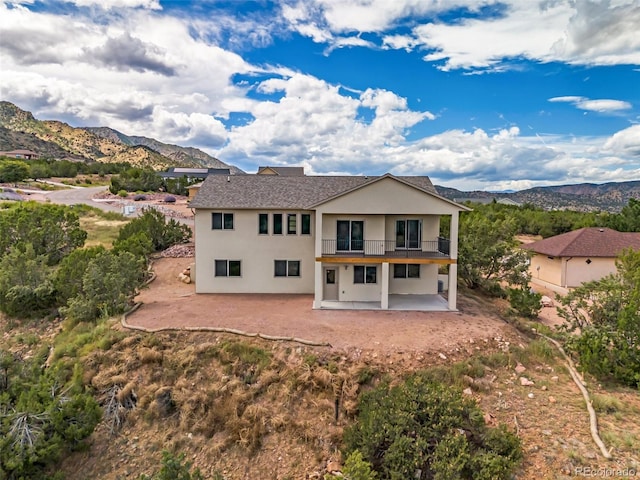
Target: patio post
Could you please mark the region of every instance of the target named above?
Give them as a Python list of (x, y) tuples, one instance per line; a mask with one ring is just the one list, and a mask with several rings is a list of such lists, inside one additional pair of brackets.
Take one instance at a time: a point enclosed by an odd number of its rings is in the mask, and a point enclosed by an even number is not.
[(382, 262), (381, 281), (381, 310), (389, 310), (389, 262)]

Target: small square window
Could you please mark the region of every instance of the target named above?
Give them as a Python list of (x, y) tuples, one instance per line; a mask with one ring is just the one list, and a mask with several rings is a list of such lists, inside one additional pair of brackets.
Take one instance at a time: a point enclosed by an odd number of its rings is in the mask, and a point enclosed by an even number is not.
[(299, 277), (300, 275), (300, 261), (288, 261), (288, 266), (287, 275), (290, 277)]
[(274, 260), (274, 277), (300, 277), (300, 261), (296, 260)]
[(407, 274), (406, 268), (406, 264), (394, 264), (394, 278), (406, 278)]
[(377, 267), (373, 266), (360, 266), (356, 265), (354, 268), (354, 284), (373, 284), (377, 283)]
[(215, 277), (241, 277), (241, 261), (237, 260), (215, 260)]
[(227, 213), (213, 212), (212, 215), (212, 230), (221, 230), (223, 229), (228, 230), (232, 230), (234, 227), (234, 213)]
[(285, 277), (287, 274), (287, 264), (286, 260), (275, 260), (275, 270), (274, 275), (277, 277)]
[(420, 265), (418, 264), (408, 264), (407, 267), (407, 277), (410, 278), (420, 278)]

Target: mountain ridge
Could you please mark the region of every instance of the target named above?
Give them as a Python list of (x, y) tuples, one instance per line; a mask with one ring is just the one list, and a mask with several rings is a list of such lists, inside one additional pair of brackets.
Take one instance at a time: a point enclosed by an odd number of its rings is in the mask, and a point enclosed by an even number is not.
[[(149, 137), (127, 135), (109, 127), (74, 127), (57, 120), (38, 120), (32, 114), (7, 101), (0, 101), (0, 151), (22, 148), (33, 150), (45, 157), (83, 161), (126, 162), (138, 167), (149, 167), (160, 170), (173, 166), (228, 168), (235, 174), (245, 173), (237, 167), (228, 164), (196, 148), (168, 144)], [(537, 187), (518, 191), (500, 192), (476, 191), (465, 191), (443, 186), (435, 186), (440, 195), (451, 200), (475, 200), (485, 201), (507, 199), (523, 204), (528, 204), (547, 209), (568, 209), (582, 211), (596, 211), (619, 212), (631, 198), (640, 199), (640, 180), (627, 182), (587, 183)]]
[(46, 157), (79, 161), (99, 161), (107, 163), (126, 162), (138, 167), (148, 167), (157, 170), (163, 170), (173, 166), (228, 168), (235, 174), (244, 172), (235, 166), (229, 165), (210, 155), (196, 148), (167, 144), (152, 138), (137, 136), (130, 136), (109, 127), (74, 127), (57, 120), (38, 120), (32, 114), (7, 101), (0, 101), (0, 150), (6, 151), (20, 148), (33, 150)]

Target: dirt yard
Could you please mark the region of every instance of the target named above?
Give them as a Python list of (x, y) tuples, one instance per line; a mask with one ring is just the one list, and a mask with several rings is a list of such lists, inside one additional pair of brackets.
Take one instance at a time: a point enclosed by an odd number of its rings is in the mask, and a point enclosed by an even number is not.
[(469, 297), (459, 297), (459, 312), (428, 312), (312, 310), (312, 295), (195, 294), (195, 285), (179, 282), (178, 275), (193, 262), (193, 258), (162, 258), (156, 260), (153, 267), (158, 277), (135, 298), (143, 306), (127, 318), (130, 324), (153, 329), (171, 327), (222, 327), (275, 336), (295, 337), (316, 342), (328, 342), (333, 348), (345, 350), (367, 350), (390, 354), (412, 351), (453, 352), (461, 345), (469, 346), (477, 342), (512, 340), (517, 336), (515, 330), (496, 315), (489, 313), (485, 305)]

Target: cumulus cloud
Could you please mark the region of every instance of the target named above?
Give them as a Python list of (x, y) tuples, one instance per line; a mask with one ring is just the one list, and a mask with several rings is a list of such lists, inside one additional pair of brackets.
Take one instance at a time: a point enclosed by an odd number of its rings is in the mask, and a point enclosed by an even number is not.
[[(428, 62), (439, 62), (442, 70), (467, 69), (505, 69), (503, 63), (517, 57), (546, 62), (557, 61), (581, 65), (640, 64), (640, 37), (637, 33), (637, 26), (640, 22), (640, 4), (635, 0), (612, 0), (598, 1), (584, 0), (530, 1), (506, 0), (499, 3), (502, 7), (499, 11), (493, 2), (478, 0), (460, 0), (449, 2), (430, 2), (415, 0), (311, 0), (284, 3), (283, 16), (291, 29), (320, 43), (332, 44), (342, 37), (371, 31), (380, 35), (382, 48), (412, 50), (419, 48), (427, 51), (424, 57)], [(443, 20), (447, 13), (467, 11), (468, 15), (453, 22)], [(401, 34), (391, 31), (396, 26), (410, 27), (410, 32)], [(491, 13), (482, 14), (485, 8)]]
[(171, 76), (175, 75), (175, 68), (164, 61), (164, 52), (159, 48), (155, 46), (144, 42), (137, 38), (132, 37), (128, 31), (119, 36), (108, 38), (104, 44), (98, 47), (85, 49), (85, 57), (90, 64), (95, 61), (102, 65), (119, 70), (126, 70), (130, 69), (141, 72), (149, 71), (158, 73), (162, 75)]
[(562, 102), (571, 103), (581, 110), (592, 111), (602, 113), (616, 112), (618, 111), (631, 109), (632, 105), (628, 102), (624, 101), (609, 99), (593, 99), (577, 96), (563, 96), (559, 97), (554, 97), (549, 99), (550, 102)]
[(612, 137), (607, 140), (604, 145), (604, 150), (614, 155), (629, 155), (637, 157), (640, 157), (640, 125), (634, 125), (625, 129), (615, 133)]

